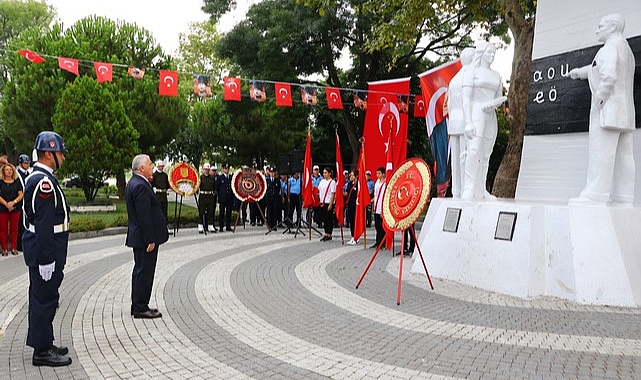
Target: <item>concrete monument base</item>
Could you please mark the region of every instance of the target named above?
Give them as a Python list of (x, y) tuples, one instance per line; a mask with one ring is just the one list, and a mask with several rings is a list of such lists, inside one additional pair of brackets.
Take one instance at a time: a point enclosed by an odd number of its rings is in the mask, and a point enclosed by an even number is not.
[[(585, 304), (641, 307), (641, 232), (638, 228), (641, 224), (641, 207), (574, 206), (505, 200), (482, 202), (470, 202), (448, 198), (434, 198), (420, 232), (419, 241), (430, 275), (522, 298), (552, 296)], [(412, 272), (424, 272), (421, 263), (415, 254)], [(457, 210), (461, 210), (456, 227)], [(496, 229), (501, 212), (501, 225)]]

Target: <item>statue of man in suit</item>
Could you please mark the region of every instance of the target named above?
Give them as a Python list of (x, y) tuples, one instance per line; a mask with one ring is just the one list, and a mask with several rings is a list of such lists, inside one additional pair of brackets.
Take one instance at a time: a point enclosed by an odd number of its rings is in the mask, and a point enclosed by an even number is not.
[(630, 46), (622, 34), (625, 26), (624, 18), (618, 13), (603, 16), (598, 25), (596, 33), (598, 41), (605, 43), (599, 50), (591, 64), (583, 67), (571, 70), (568, 75), (573, 79), (588, 79), (592, 97), (589, 124), (589, 148), (587, 178), (585, 187), (578, 198), (572, 198), (568, 204), (608, 204), (631, 205), (634, 197), (635, 169), (633, 154), (633, 136), (631, 132), (635, 130), (635, 112), (633, 95), (635, 59)]

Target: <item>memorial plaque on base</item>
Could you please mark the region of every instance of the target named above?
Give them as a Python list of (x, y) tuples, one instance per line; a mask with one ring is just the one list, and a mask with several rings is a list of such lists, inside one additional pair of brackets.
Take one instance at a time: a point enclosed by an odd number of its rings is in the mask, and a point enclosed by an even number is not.
[(445, 215), (443, 227), (443, 231), (456, 233), (458, 230), (459, 220), (460, 222), (461, 208), (450, 208), (448, 207)]
[(517, 212), (499, 212), (495, 233), (495, 239), (502, 240), (512, 241), (513, 236), (517, 217)]

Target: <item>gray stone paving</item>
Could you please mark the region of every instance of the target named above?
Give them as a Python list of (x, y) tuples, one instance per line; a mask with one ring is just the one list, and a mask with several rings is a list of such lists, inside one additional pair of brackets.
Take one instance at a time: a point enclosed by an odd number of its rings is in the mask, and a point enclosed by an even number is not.
[(396, 305), (399, 258), (382, 251), (358, 290), (354, 287), (374, 251), (360, 246), (342, 246), (337, 238), (327, 243), (277, 232), (264, 236), (265, 229), (252, 227), (232, 233), (198, 235), (194, 229), (182, 230), (161, 247), (152, 301), (164, 313), (161, 320), (133, 320), (129, 314), (131, 251), (124, 246), (124, 234), (72, 241), (55, 327), (58, 344), (69, 345), (74, 362), (68, 368), (38, 368), (31, 365), (32, 350), (25, 347), (27, 280), (23, 257), (0, 258), (0, 379), (447, 379), (641, 379), (641, 311), (637, 308), (616, 308), (581, 305), (549, 298), (522, 300), (434, 278), (435, 290), (429, 290), (426, 276), (408, 272), (412, 260), (404, 261), (402, 304)]

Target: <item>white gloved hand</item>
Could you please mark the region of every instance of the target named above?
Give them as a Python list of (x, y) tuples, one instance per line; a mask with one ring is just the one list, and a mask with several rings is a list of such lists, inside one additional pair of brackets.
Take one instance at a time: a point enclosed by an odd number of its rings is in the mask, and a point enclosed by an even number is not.
[(55, 262), (52, 262), (52, 263), (44, 265), (39, 265), (39, 272), (41, 276), (44, 281), (48, 281), (50, 280), (55, 269)]

